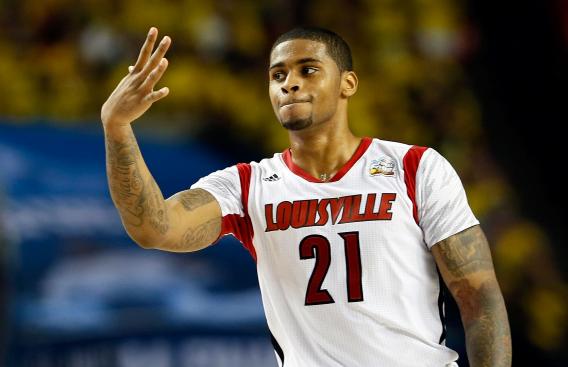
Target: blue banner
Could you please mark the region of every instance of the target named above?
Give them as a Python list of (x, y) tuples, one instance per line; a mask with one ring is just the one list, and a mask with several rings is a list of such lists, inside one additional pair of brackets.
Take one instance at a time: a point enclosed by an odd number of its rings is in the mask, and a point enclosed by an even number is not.
[[(10, 298), (10, 363), (15, 365), (42, 366), (78, 365), (59, 362), (82, 355), (91, 355), (106, 362), (87, 364), (91, 366), (135, 365), (142, 349), (152, 358), (163, 358), (170, 362), (153, 364), (162, 366), (195, 365), (240, 365), (218, 362), (186, 362), (201, 354), (199, 345), (215, 345), (223, 353), (243, 354), (243, 366), (267, 366), (266, 356), (274, 357), (266, 336), (267, 330), (257, 283), (255, 264), (246, 250), (233, 238), (227, 237), (208, 249), (189, 254), (175, 254), (138, 248), (126, 235), (109, 195), (106, 181), (104, 141), (101, 129), (58, 128), (39, 123), (31, 126), (0, 124), (0, 212), (3, 231), (8, 246), (3, 256), (7, 257)], [(166, 197), (187, 188), (201, 176), (238, 162), (231, 162), (193, 141), (182, 142), (139, 133), (139, 143), (147, 164)], [(243, 353), (249, 347), (260, 352)]]

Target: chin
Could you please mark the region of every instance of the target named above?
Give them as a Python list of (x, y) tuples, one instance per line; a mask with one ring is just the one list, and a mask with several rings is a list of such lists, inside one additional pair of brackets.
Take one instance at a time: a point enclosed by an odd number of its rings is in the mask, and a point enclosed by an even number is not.
[(313, 122), (311, 118), (307, 118), (305, 119), (298, 119), (282, 122), (282, 126), (286, 129), (289, 130), (296, 131), (305, 129), (311, 126)]

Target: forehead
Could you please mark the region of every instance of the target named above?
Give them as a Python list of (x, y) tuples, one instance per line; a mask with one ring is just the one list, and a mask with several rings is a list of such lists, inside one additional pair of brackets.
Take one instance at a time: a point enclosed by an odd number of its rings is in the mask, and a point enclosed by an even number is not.
[(279, 63), (292, 64), (299, 60), (311, 58), (316, 59), (324, 63), (329, 62), (334, 62), (328, 54), (326, 45), (324, 43), (312, 40), (302, 39), (292, 39), (278, 44), (272, 51), (270, 57), (270, 66)]

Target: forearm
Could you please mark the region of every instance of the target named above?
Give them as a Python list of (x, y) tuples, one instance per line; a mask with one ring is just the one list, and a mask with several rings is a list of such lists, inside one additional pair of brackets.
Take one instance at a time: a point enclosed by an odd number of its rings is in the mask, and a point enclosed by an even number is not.
[(164, 198), (156, 182), (149, 171), (143, 159), (134, 134), (130, 125), (123, 126), (105, 127), (106, 162), (107, 176), (112, 199), (119, 212), (122, 222), (130, 236), (139, 244), (144, 247), (151, 247), (153, 242), (164, 236), (168, 231), (169, 227), (168, 212)]
[(466, 339), (466, 345), (470, 367), (507, 367), (511, 366), (512, 353), (510, 332), (507, 314), (503, 298), (496, 281), (488, 280), (480, 285), (478, 290), (469, 284), (462, 284), (457, 294), (457, 298), (464, 327)]

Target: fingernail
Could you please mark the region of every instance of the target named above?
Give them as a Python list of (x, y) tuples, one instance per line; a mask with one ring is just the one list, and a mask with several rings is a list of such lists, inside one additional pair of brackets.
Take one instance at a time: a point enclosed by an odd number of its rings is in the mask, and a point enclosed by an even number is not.
[(155, 27), (151, 27), (148, 33), (148, 35), (152, 35), (154, 32), (156, 28)]

